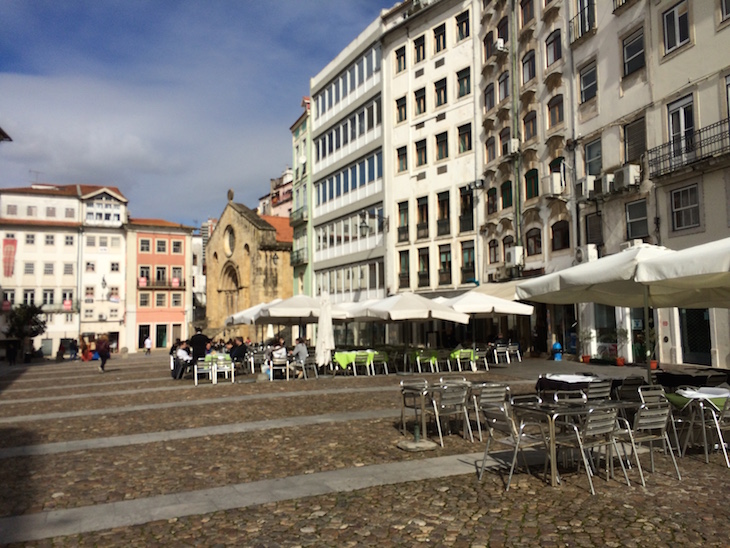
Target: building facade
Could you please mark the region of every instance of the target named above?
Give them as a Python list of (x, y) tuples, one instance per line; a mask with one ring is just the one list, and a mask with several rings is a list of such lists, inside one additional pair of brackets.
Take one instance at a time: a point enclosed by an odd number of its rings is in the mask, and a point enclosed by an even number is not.
[(312, 295), (312, 265), (309, 255), (313, 242), (311, 223), (312, 188), (311, 179), (311, 125), (310, 112), (311, 102), (309, 97), (304, 97), (301, 105), (304, 111), (291, 127), (293, 156), (292, 211), (290, 217), (290, 224), (293, 230), (293, 244), (291, 258), (291, 265), (293, 269), (294, 286), (293, 291), (295, 295), (300, 294)]

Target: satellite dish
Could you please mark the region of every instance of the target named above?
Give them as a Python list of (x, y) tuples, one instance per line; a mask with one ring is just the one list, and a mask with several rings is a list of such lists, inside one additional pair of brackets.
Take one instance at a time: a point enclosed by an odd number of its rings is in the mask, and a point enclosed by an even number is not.
[(299, 159), (299, 163), (302, 164), (306, 163), (307, 158), (306, 157), (305, 155), (301, 155)]

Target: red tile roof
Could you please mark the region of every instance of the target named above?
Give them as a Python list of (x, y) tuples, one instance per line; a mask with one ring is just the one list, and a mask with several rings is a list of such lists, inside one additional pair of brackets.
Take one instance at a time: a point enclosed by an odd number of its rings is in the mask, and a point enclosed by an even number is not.
[(39, 183), (31, 186), (22, 187), (4, 188), (0, 189), (0, 193), (46, 195), (76, 197), (83, 197), (105, 190), (107, 190), (119, 196), (125, 201), (127, 200), (121, 191), (115, 186), (85, 185), (86, 184), (57, 185), (51, 184)]
[(276, 238), (277, 242), (286, 243), (293, 243), (293, 229), (289, 223), (289, 217), (279, 217), (262, 215), (260, 217), (276, 229)]
[(128, 225), (133, 226), (161, 227), (166, 228), (177, 228), (181, 229), (194, 230), (194, 227), (184, 225), (180, 223), (177, 223), (161, 219), (139, 218), (131, 218), (130, 216)]

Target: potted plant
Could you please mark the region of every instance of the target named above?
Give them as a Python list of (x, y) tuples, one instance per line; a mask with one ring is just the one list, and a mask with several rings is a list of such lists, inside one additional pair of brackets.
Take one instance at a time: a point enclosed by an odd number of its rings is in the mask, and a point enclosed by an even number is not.
[(589, 363), (591, 358), (592, 350), (592, 342), (595, 336), (593, 329), (582, 329), (578, 334), (580, 350), (582, 352), (581, 357), (581, 362), (585, 363)]
[(625, 365), (625, 357), (619, 354), (618, 353), (618, 349), (625, 346), (628, 342), (629, 338), (629, 332), (626, 328), (622, 327), (617, 327), (615, 331), (615, 336), (617, 344), (617, 350), (616, 365), (621, 366)]

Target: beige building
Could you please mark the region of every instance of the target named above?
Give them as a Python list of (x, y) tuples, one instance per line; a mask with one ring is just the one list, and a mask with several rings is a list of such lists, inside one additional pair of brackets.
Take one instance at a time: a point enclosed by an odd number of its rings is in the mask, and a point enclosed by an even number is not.
[(238, 334), (255, 338), (254, 330), (246, 326), (238, 326), (226, 329), (224, 322), (226, 317), (246, 308), (278, 298), (291, 297), (293, 284), (290, 256), (292, 247), (292, 231), (287, 217), (260, 216), (245, 205), (233, 202), (233, 192), (229, 191), (229, 200), (208, 240), (206, 251), (207, 320), (208, 324), (206, 331), (210, 334), (225, 332), (226, 337)]

